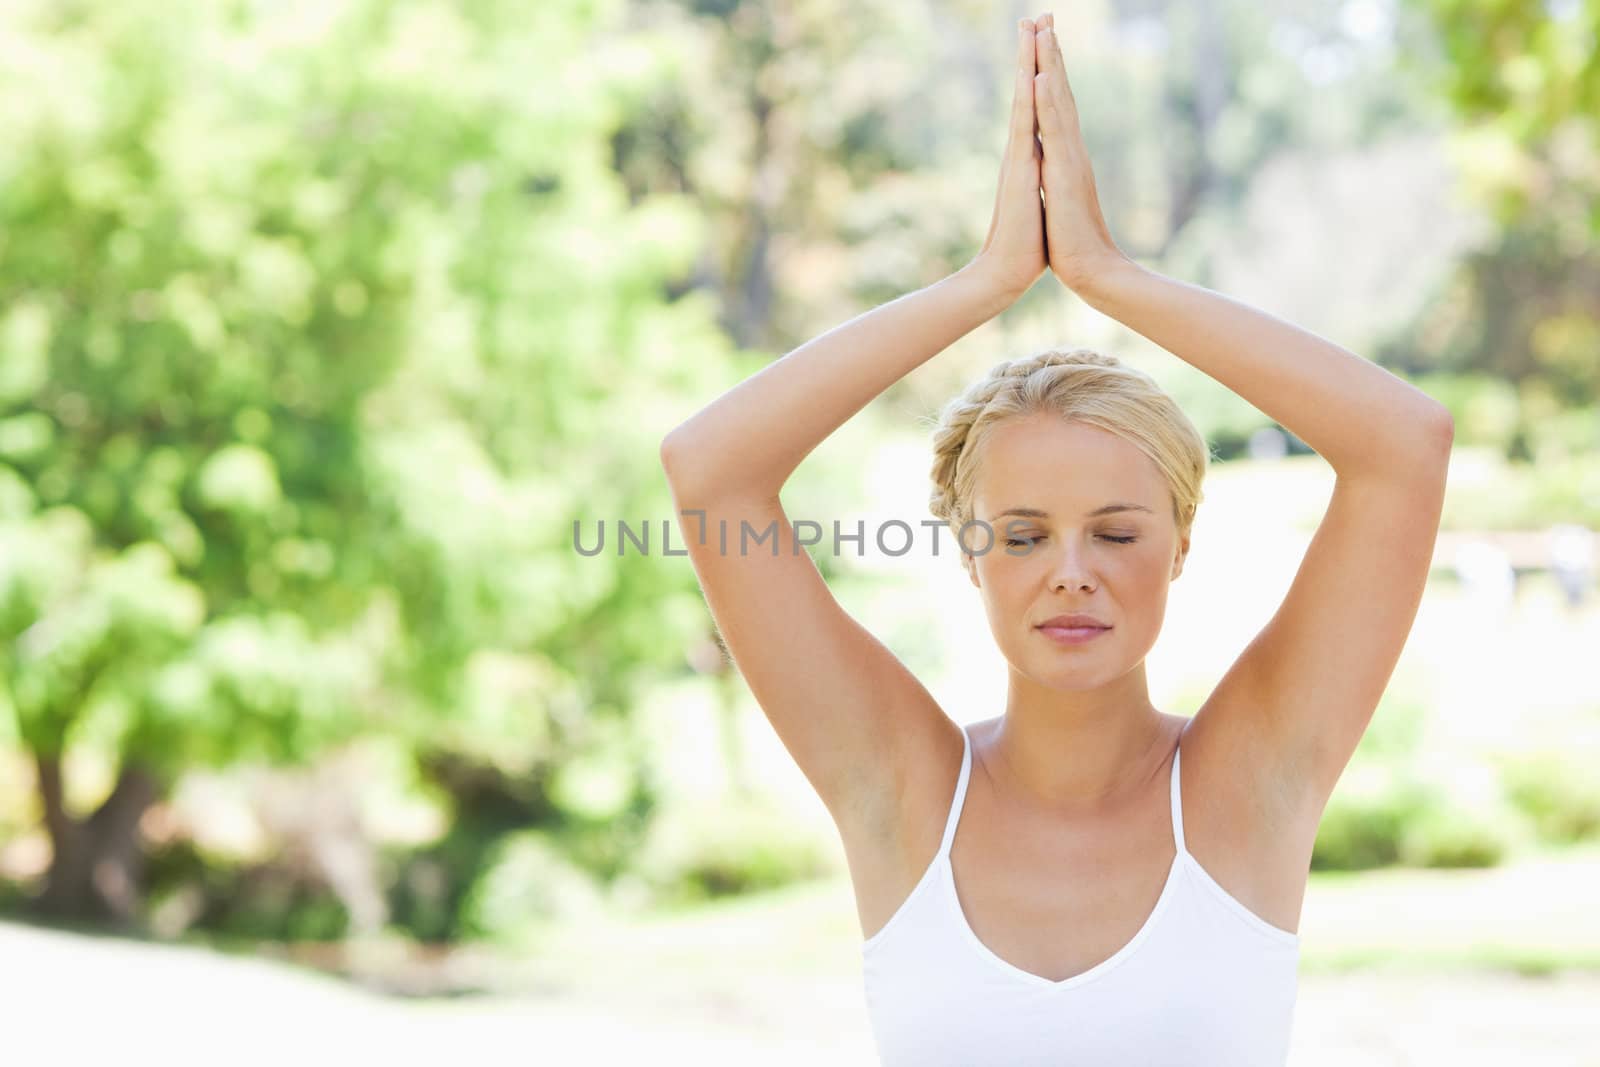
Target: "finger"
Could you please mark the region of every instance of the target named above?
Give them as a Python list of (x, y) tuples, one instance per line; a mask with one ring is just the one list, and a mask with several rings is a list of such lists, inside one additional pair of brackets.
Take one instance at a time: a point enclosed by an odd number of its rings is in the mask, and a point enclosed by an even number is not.
[(1068, 158), (1074, 152), (1074, 145), (1081, 136), (1071, 110), (1063, 107), (1059, 86), (1052, 83), (1052, 75), (1040, 71), (1035, 80), (1041, 159), (1050, 167)]
[(1024, 18), (1019, 23), (1017, 61), (1017, 72), (1011, 121), (1010, 142), (1014, 148), (1025, 143), (1025, 138), (1031, 135), (1034, 123), (1034, 110), (1033, 77), (1036, 72), (1035, 24), (1031, 20)]
[(1034, 93), (1037, 104), (1036, 111), (1041, 149), (1044, 155), (1053, 155), (1053, 149), (1045, 146), (1052, 146), (1062, 134), (1059, 110), (1055, 102), (1048, 73), (1041, 71), (1034, 76)]
[(1037, 70), (1048, 72), (1051, 76), (1050, 80), (1070, 103), (1072, 99), (1070, 85), (1062, 52), (1052, 24), (1048, 24), (1041, 28), (1036, 28), (1037, 44)]
[(1035, 79), (1036, 108), (1042, 113), (1047, 109), (1054, 113), (1055, 126), (1064, 132), (1077, 127), (1077, 113), (1061, 54), (1052, 30), (1047, 29), (1038, 32), (1038, 59), (1039, 73)]

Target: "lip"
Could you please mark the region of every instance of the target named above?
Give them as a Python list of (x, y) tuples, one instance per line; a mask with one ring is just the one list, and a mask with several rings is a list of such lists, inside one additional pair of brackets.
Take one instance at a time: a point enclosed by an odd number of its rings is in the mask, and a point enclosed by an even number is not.
[(1110, 627), (1067, 627), (1043, 626), (1037, 628), (1039, 632), (1055, 643), (1067, 645), (1078, 645), (1091, 641), (1109, 631)]
[(1054, 616), (1038, 624), (1038, 628), (1083, 628), (1092, 627), (1104, 629), (1110, 628), (1109, 624), (1089, 614), (1073, 613)]

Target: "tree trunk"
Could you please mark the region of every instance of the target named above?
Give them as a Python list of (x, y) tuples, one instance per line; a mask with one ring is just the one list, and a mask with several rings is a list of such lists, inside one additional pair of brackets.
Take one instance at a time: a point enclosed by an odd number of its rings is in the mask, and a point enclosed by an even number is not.
[(138, 829), (142, 814), (161, 796), (160, 784), (152, 774), (136, 764), (125, 764), (109, 797), (86, 819), (75, 818), (66, 810), (60, 754), (35, 757), (39, 785), (52, 852), (46, 886), (36, 905), (42, 915), (55, 919), (104, 923), (121, 928), (138, 925), (145, 857)]
[(1199, 213), (1218, 176), (1214, 168), (1208, 147), (1233, 90), (1230, 84), (1227, 43), (1215, 0), (1204, 0), (1193, 8), (1193, 33), (1184, 60), (1191, 69), (1185, 92), (1175, 92), (1176, 85), (1168, 88), (1168, 105), (1177, 112), (1174, 118), (1188, 127), (1194, 140), (1191, 152), (1171, 157), (1168, 179), (1170, 196), (1163, 240), (1155, 253), (1157, 258), (1166, 256), (1183, 228)]

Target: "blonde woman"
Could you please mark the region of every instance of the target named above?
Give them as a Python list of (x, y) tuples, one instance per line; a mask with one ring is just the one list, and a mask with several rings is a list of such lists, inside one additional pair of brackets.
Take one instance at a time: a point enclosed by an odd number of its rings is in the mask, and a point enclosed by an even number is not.
[[(884, 1064), (1283, 1064), (1297, 992), (1298, 923), (1319, 817), (1390, 679), (1423, 593), (1442, 505), (1453, 420), (1440, 404), (1367, 360), (1263, 312), (1139, 266), (1117, 248), (1103, 220), (1052, 16), (1019, 23), (1015, 99), (991, 228), (978, 256), (953, 275), (830, 330), (755, 374), (669, 433), (661, 450), (693, 566), (730, 653), (782, 741), (834, 817), (845, 847), (863, 934), (864, 991), (878, 1051)], [(1012, 303), (1047, 269), (1079, 297), (1224, 384), (1307, 442), (1337, 471), (1334, 496), (1283, 603), (1191, 717), (1158, 711), (1148, 697), (1144, 660), (1161, 629), (1169, 585), (1182, 574), (1208, 453), (1194, 426), (1148, 376), (1096, 352), (1056, 349), (1000, 364), (947, 407), (934, 438), (932, 511), (960, 536), (961, 559), (1010, 669), (1002, 714), (961, 728), (889, 651), (839, 607), (796, 538), (778, 494), (811, 449), (894, 382)], [(740, 549), (741, 524), (779, 540)]]

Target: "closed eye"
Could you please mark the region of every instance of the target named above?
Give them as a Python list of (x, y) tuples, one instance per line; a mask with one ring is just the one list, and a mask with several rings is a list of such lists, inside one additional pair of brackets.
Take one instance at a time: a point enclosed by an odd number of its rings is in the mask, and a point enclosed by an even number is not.
[[(1032, 545), (1044, 539), (1043, 534), (1038, 537), (1030, 538), (1012, 538), (1005, 541), (1007, 546)], [(1103, 535), (1104, 539), (1123, 544), (1130, 544), (1136, 542), (1139, 538), (1131, 536), (1122, 537), (1109, 535)]]

